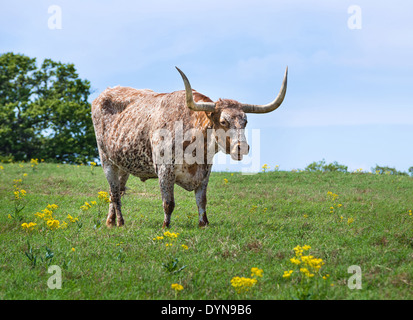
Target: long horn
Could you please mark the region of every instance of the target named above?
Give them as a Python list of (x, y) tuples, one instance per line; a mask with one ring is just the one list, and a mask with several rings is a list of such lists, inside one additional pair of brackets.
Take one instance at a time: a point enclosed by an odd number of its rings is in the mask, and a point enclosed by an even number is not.
[(270, 103), (265, 105), (259, 105), (243, 104), (242, 107), (244, 112), (247, 113), (267, 113), (275, 110), (280, 106), (284, 99), (286, 93), (287, 87), (288, 66), (285, 71), (284, 79), (282, 85), (282, 86), (278, 95), (273, 102)]
[(183, 72), (177, 67), (176, 68), (180, 74), (184, 82), (186, 94), (186, 103), (189, 108), (194, 111), (204, 111), (211, 112), (215, 111), (215, 103), (213, 102), (208, 102), (196, 103), (193, 98), (192, 90), (189, 81)]

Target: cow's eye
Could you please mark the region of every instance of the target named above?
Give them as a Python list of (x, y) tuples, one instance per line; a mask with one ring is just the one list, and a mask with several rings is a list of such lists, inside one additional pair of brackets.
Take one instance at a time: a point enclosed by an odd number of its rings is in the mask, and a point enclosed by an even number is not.
[(222, 126), (226, 126), (227, 125), (227, 121), (225, 120), (221, 120), (220, 123)]

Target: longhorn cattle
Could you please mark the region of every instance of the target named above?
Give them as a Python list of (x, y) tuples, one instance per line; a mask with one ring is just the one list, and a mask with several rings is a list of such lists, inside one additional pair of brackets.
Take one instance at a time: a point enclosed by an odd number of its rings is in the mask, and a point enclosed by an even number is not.
[[(139, 90), (128, 87), (107, 88), (92, 102), (92, 117), (101, 163), (110, 187), (110, 204), (106, 223), (107, 227), (125, 225), (121, 210), (121, 196), (125, 191), (125, 186), (129, 176), (134, 175), (144, 181), (151, 178), (158, 178), (163, 204), (164, 218), (163, 227), (169, 227), (171, 216), (175, 206), (174, 195), (174, 185), (176, 184), (188, 191), (194, 191), (199, 215), (199, 226), (206, 226), (208, 222), (206, 211), (207, 200), (206, 195), (207, 187), (212, 166), (212, 158), (220, 149), (236, 160), (241, 160), (243, 155), (247, 154), (249, 149), (244, 132), (247, 122), (246, 113), (267, 113), (279, 108), (286, 94), (288, 68), (286, 69), (281, 89), (275, 100), (266, 105), (257, 105), (245, 104), (229, 99), (220, 99), (214, 102), (206, 96), (192, 89), (186, 75), (177, 68), (184, 82), (185, 90), (168, 93), (157, 93), (148, 89)], [(225, 138), (220, 138), (217, 132), (222, 132)], [(196, 156), (196, 161), (192, 161), (190, 156)], [(195, 147), (190, 144), (198, 141)], [(191, 132), (189, 139), (186, 133)]]

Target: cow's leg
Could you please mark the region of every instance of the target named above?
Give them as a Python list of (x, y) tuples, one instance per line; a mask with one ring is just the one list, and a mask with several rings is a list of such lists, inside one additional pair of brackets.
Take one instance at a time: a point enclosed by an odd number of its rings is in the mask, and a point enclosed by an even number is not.
[(163, 228), (169, 227), (170, 223), (171, 215), (173, 211), (175, 206), (174, 197), (174, 189), (175, 177), (172, 166), (163, 165), (158, 171), (159, 182), (162, 198), (163, 203), (164, 217)]
[(115, 166), (111, 164), (104, 164), (104, 171), (107, 179), (110, 186), (110, 199), (111, 201), (109, 207), (109, 211), (106, 223), (107, 226), (110, 227), (115, 225), (115, 215), (116, 217), (116, 221), (118, 226), (122, 226), (124, 224), (124, 220), (121, 211), (121, 176), (126, 174)]
[(125, 194), (126, 190), (126, 184), (129, 177), (129, 173), (127, 173), (123, 171), (119, 170), (120, 172), (119, 176), (120, 188), (120, 192), (122, 197)]
[(210, 223), (209, 222), (207, 218), (206, 211), (207, 198), (206, 195), (208, 182), (208, 178), (204, 180), (203, 181), (200, 186), (198, 186), (195, 190), (195, 196), (198, 209), (199, 219), (199, 226), (202, 227), (206, 226)]
[[(99, 152), (101, 161), (102, 163), (102, 167), (108, 182), (111, 187), (111, 184), (112, 180), (115, 180), (113, 172), (111, 163), (109, 162), (108, 161), (104, 153), (102, 153), (100, 148), (99, 147)], [(115, 224), (116, 210), (114, 205), (111, 201), (109, 205), (109, 210), (106, 222), (106, 225), (109, 227), (115, 226)], [(112, 194), (112, 192), (109, 193)]]

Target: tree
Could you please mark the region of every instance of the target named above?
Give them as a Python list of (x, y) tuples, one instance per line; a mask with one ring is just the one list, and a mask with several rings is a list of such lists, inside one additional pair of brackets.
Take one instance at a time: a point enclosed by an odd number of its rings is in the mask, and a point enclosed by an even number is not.
[(80, 79), (73, 64), (66, 64), (45, 59), (39, 68), (35, 65), (37, 60), (20, 54), (6, 53), (0, 56), (0, 156), (10, 156), (17, 160), (28, 160), (35, 158), (68, 163), (90, 161), (96, 158), (98, 154), (91, 116), (91, 109), (88, 100), (90, 92), (90, 81)]
[(340, 164), (336, 161), (332, 163), (328, 164), (327, 165), (324, 159), (318, 162), (313, 162), (308, 165), (305, 169), (306, 171), (313, 172), (342, 172), (347, 173), (348, 171), (347, 172), (348, 167), (344, 165)]

